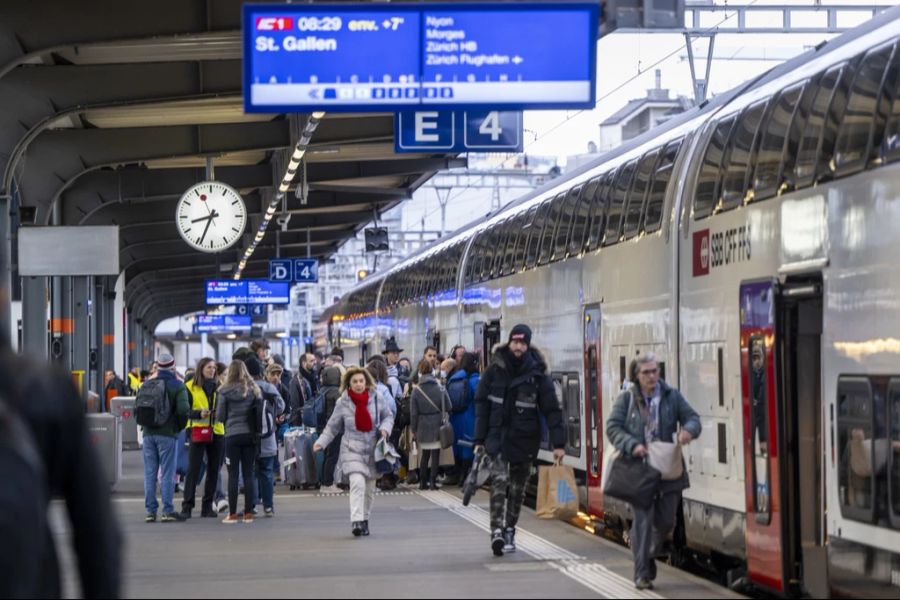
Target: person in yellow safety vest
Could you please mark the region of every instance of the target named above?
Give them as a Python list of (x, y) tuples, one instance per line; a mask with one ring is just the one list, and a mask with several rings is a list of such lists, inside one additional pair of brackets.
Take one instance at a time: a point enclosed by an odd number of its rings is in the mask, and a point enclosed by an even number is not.
[(136, 395), (142, 383), (140, 377), (140, 370), (138, 367), (134, 367), (129, 371), (128, 376), (128, 381), (129, 387), (133, 395)]
[(216, 517), (217, 513), (213, 509), (213, 501), (218, 479), (222, 453), (224, 452), (224, 424), (217, 419), (216, 412), (218, 382), (216, 361), (211, 358), (202, 358), (198, 363), (194, 378), (185, 385), (192, 399), (190, 418), (187, 424), (190, 441), (189, 464), (185, 485), (182, 509), (182, 517), (189, 518), (194, 507), (196, 487), (204, 453), (207, 458), (206, 478), (201, 507), (201, 517)]

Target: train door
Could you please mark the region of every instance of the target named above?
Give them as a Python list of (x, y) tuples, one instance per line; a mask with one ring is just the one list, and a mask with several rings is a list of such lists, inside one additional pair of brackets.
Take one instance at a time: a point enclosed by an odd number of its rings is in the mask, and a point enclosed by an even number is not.
[(748, 573), (752, 581), (779, 592), (793, 594), (804, 592), (817, 597), (827, 595), (827, 556), (824, 544), (823, 441), (821, 374), (822, 297), (820, 279), (780, 283), (775, 280), (745, 282), (740, 291), (742, 401), (744, 424), (745, 490), (747, 513), (746, 537)]
[(483, 349), (482, 360), (482, 367), (486, 368), (490, 363), (491, 356), (494, 346), (501, 341), (501, 329), (499, 320), (493, 320), (486, 324), (483, 329), (482, 345)]
[(603, 440), (602, 405), (601, 339), (600, 337), (601, 313), (599, 305), (584, 308), (584, 391), (585, 421), (588, 433), (586, 442), (587, 482), (587, 496), (588, 512), (593, 516), (601, 516), (603, 508), (601, 482), (601, 473)]

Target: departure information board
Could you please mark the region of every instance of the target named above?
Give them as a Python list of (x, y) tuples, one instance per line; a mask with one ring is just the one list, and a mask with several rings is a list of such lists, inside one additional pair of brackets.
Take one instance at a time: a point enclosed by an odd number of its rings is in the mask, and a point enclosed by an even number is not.
[(194, 328), (197, 333), (227, 332), (249, 330), (252, 328), (252, 321), (250, 316), (228, 315), (202, 315), (197, 317), (197, 321)]
[(245, 4), (243, 15), (244, 69), (244, 96), (246, 112), (370, 111), (411, 110), (420, 107), (469, 108), (515, 110), (545, 108), (592, 108), (595, 102), (598, 3), (563, 3), (543, 4), (518, 2), (503, 4), (393, 4), (385, 5)]
[(290, 283), (274, 283), (264, 280), (207, 280), (206, 285), (206, 304), (236, 305), (241, 304), (288, 304), (290, 300)]

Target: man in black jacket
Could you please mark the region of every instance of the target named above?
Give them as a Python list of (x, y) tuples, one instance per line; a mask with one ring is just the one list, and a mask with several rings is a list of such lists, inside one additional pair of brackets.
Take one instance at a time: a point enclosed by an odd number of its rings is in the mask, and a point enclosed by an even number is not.
[(521, 323), (512, 329), (507, 345), (497, 348), (479, 383), (475, 397), (475, 449), (484, 448), (492, 460), (491, 521), (491, 546), (496, 557), (515, 550), (515, 528), (524, 498), (525, 486), (538, 452), (541, 438), (540, 412), (546, 420), (556, 460), (561, 461), (565, 454), (565, 433), (562, 421), (562, 413), (545, 360), (537, 350), (531, 346), (531, 329)]

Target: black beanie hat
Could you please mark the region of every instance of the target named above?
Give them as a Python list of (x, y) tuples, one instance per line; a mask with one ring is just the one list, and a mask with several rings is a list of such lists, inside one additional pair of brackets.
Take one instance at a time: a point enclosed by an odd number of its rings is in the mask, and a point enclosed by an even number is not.
[(518, 324), (511, 330), (508, 341), (511, 342), (514, 340), (523, 341), (529, 348), (531, 344), (532, 333), (531, 329), (526, 325), (522, 324)]
[(254, 380), (258, 380), (262, 378), (263, 374), (263, 367), (261, 361), (255, 356), (250, 356), (244, 361), (249, 374)]

